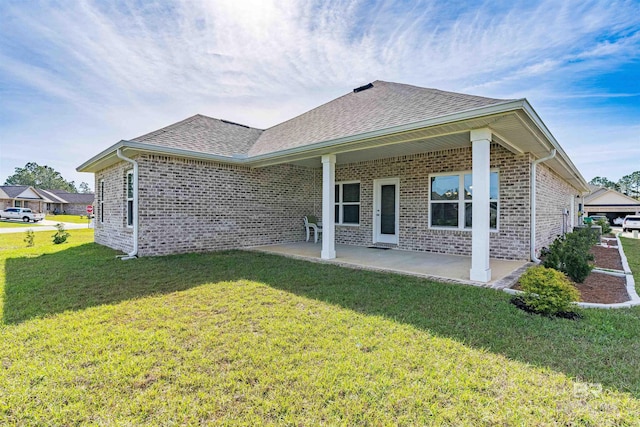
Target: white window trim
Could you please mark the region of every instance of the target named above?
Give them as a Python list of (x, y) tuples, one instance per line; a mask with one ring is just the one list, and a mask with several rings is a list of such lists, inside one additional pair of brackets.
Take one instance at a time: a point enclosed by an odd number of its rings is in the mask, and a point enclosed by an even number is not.
[(99, 182), (99, 187), (98, 193), (99, 201), (98, 208), (99, 210), (98, 215), (99, 223), (103, 224), (104, 222), (104, 179), (100, 179)]
[[(339, 186), (339, 201), (334, 203), (334, 208), (337, 204), (339, 207), (338, 214), (338, 218), (335, 218), (335, 225), (343, 226), (348, 227), (360, 227), (361, 202), (362, 185), (360, 181), (355, 180), (353, 181), (345, 181), (335, 182), (335, 186)], [(342, 199), (343, 193), (342, 189), (344, 184), (360, 184), (359, 200), (361, 201), (356, 202), (343, 202)], [(343, 211), (342, 207), (346, 205), (347, 206), (351, 206), (355, 205), (360, 206), (358, 221), (358, 223), (343, 223)]]
[[(438, 230), (450, 230), (471, 232), (473, 227), (465, 227), (465, 203), (472, 203), (474, 199), (468, 200), (464, 199), (464, 192), (460, 191), (458, 200), (431, 200), (431, 178), (441, 176), (459, 176), (459, 189), (464, 189), (464, 176), (468, 174), (472, 174), (471, 170), (464, 171), (459, 171), (434, 173), (429, 174), (428, 181), (429, 188), (428, 191), (428, 223), (429, 229)], [(457, 203), (463, 208), (458, 210), (458, 227), (436, 226), (432, 226), (431, 222), (432, 218), (432, 212), (431, 203)], [(500, 231), (500, 173), (498, 168), (491, 168), (490, 173), (498, 173), (498, 199), (490, 199), (489, 202), (497, 202), (497, 207), (496, 228), (490, 228), (490, 233), (496, 233)]]
[[(133, 199), (133, 194), (129, 198), (129, 176), (131, 176), (132, 184), (134, 179), (133, 175), (134, 173), (133, 169), (126, 171), (125, 191), (126, 201), (125, 209), (125, 213), (126, 227), (132, 229), (135, 218), (132, 217), (130, 222), (129, 219), (129, 202), (133, 203), (134, 197)], [(132, 208), (132, 216), (136, 214), (134, 213)]]

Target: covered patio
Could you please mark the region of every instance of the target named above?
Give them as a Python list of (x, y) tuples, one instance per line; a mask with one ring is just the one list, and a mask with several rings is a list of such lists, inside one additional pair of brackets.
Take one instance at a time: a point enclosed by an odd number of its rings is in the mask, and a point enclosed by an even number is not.
[(310, 242), (296, 242), (290, 243), (255, 247), (250, 250), (277, 254), (295, 258), (317, 262), (326, 262), (352, 268), (357, 268), (375, 271), (385, 271), (449, 282), (500, 289), (510, 286), (530, 263), (526, 261), (521, 261), (490, 259), (490, 266), (492, 273), (491, 280), (487, 283), (470, 280), (469, 275), (471, 264), (471, 256), (466, 256), (410, 251), (378, 247), (368, 247), (336, 244), (336, 250), (337, 256), (332, 259), (321, 259), (321, 245)]

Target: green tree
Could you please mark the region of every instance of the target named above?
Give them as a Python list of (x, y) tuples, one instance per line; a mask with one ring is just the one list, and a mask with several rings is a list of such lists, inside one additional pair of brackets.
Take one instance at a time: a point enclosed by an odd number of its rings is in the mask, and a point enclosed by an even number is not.
[(59, 172), (48, 166), (41, 166), (34, 162), (29, 162), (22, 168), (15, 168), (15, 173), (6, 179), (5, 185), (28, 185), (43, 189), (62, 190), (70, 192), (77, 193), (74, 181), (66, 181)]
[(628, 196), (636, 198), (640, 198), (640, 171), (636, 171), (628, 175), (623, 176), (618, 182), (623, 192)]
[(605, 177), (595, 176), (590, 182), (589, 180), (589, 184), (596, 185), (603, 187), (612, 189), (618, 191), (620, 190), (620, 187), (618, 183), (612, 181)]
[(80, 194), (81, 193), (92, 193), (92, 192), (87, 182), (81, 182), (79, 185)]

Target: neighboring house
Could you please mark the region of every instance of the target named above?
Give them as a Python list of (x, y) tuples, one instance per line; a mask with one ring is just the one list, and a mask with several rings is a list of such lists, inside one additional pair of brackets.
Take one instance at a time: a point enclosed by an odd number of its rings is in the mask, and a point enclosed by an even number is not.
[(640, 201), (625, 195), (615, 190), (604, 187), (589, 184), (590, 189), (590, 193), (584, 196), (584, 216), (597, 215), (605, 215), (611, 222), (617, 218), (623, 218), (627, 215), (631, 215), (640, 214)]
[(3, 209), (7, 207), (27, 207), (36, 212), (47, 213), (63, 213), (79, 215), (86, 214), (86, 209), (87, 205), (93, 205), (95, 195), (91, 193), (71, 193), (60, 190), (46, 190), (35, 188), (31, 186), (0, 186), (0, 207)]
[(78, 171), (96, 173), (96, 243), (143, 256), (226, 249), (300, 241), (304, 239), (302, 216), (312, 214), (323, 219), (322, 259), (336, 258), (336, 244), (363, 245), (386, 245), (405, 250), (471, 255), (470, 279), (486, 283), (491, 277), (489, 258), (528, 260), (577, 222), (577, 196), (588, 191), (586, 182), (526, 99), (511, 100), (493, 99), (381, 81), (376, 81), (292, 119), (265, 130), (199, 115), (131, 140), (118, 142), (78, 167)]
[[(91, 193), (71, 193), (61, 190), (39, 190), (40, 192), (44, 192), (48, 195), (62, 201), (62, 204), (57, 206), (59, 212), (74, 215), (86, 215), (87, 211), (86, 209), (88, 205), (94, 205), (95, 194)], [(48, 211), (53, 212), (53, 209), (49, 210)]]

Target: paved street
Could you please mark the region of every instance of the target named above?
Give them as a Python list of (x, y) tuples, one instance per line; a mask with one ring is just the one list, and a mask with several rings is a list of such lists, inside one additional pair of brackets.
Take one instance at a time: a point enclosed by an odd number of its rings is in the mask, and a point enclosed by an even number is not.
[[(56, 231), (55, 225), (59, 222), (54, 221), (44, 220), (32, 225), (32, 227), (20, 226), (4, 228), (0, 228), (0, 234), (23, 232), (29, 229), (33, 230), (34, 232), (45, 231)], [(73, 229), (79, 229), (88, 228), (88, 224), (63, 223), (66, 230)], [(10, 220), (3, 220), (2, 223), (8, 223), (13, 222)], [(23, 224), (25, 223), (18, 221), (14, 221), (18, 224)]]

